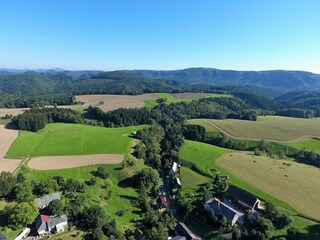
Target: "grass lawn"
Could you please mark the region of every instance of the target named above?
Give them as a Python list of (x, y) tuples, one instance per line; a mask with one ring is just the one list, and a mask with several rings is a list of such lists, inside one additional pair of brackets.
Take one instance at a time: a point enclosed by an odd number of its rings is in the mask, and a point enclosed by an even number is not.
[(200, 169), (213, 177), (216, 173), (217, 168), (216, 170), (215, 160), (222, 156), (224, 154), (228, 152), (230, 152), (230, 150), (203, 143), (186, 140), (179, 154), (179, 156), (181, 159), (194, 164)]
[[(112, 197), (106, 201), (104, 197), (106, 194), (106, 189), (102, 188), (103, 180), (97, 177), (97, 183), (93, 186), (86, 186), (87, 205), (91, 206), (97, 204), (101, 205), (105, 210), (108, 215), (116, 220), (118, 229), (122, 231), (126, 230), (126, 226), (133, 229), (133, 223), (130, 221), (134, 219), (139, 219), (139, 215), (140, 209), (132, 205), (131, 200), (135, 200), (138, 195), (134, 188), (128, 187), (124, 188), (119, 186), (119, 174), (124, 170), (121, 170), (121, 165), (103, 165), (109, 173), (113, 184), (110, 188), (112, 191)], [(25, 167), (21, 169), (29, 181), (34, 180), (38, 181), (59, 175), (64, 177), (65, 179), (72, 178), (84, 182), (88, 180), (93, 176), (91, 172), (96, 170), (100, 165), (93, 166), (60, 170), (38, 171), (34, 171)], [(138, 164), (130, 169), (131, 172), (137, 171), (145, 166)], [(124, 215), (120, 217), (115, 213), (121, 210), (125, 210)]]
[(186, 167), (181, 167), (180, 174), (181, 180), (183, 183), (183, 189), (182, 187), (183, 192), (194, 192), (202, 185), (208, 182), (212, 182), (212, 179), (211, 179), (200, 174)]
[(290, 144), (293, 147), (300, 150), (300, 149), (304, 149), (304, 148), (308, 151), (313, 151), (319, 154), (320, 154), (320, 139), (318, 138), (312, 137), (314, 138), (309, 138), (306, 140), (300, 141), (296, 143)]
[(283, 141), (287, 141), (294, 140), (306, 135), (316, 136), (320, 136), (320, 120), (316, 119), (309, 119), (295, 118), (275, 116), (259, 116), (257, 121), (251, 121), (231, 119), (219, 120), (210, 120), (210, 122), (217, 126), (220, 130), (235, 137), (254, 139), (261, 139)]
[(220, 132), (217, 128), (213, 127), (213, 126), (208, 119), (189, 119), (191, 120), (187, 120), (187, 124), (195, 125), (199, 125), (204, 127), (205, 128), (207, 132), (215, 134), (221, 133)]
[[(225, 94), (205, 93), (179, 93), (175, 94), (163, 93), (155, 93), (155, 95), (159, 98), (167, 99), (166, 100), (166, 104), (182, 102), (190, 102), (201, 98), (216, 97), (231, 97), (231, 95)], [(157, 106), (158, 104), (156, 100), (145, 100), (145, 105), (147, 108), (151, 108)]]
[(50, 237), (50, 239), (55, 240), (74, 239), (72, 240), (82, 240), (83, 238), (83, 234), (84, 236), (83, 232), (82, 232), (78, 230), (73, 230), (65, 233), (63, 233)]
[(14, 141), (7, 154), (7, 158), (23, 158), (29, 156), (33, 157), (38, 156), (55, 156), (93, 154), (114, 153), (118, 153), (120, 154), (129, 152), (131, 148), (131, 138), (128, 136), (134, 131), (144, 128), (144, 125), (131, 127), (117, 128), (107, 128), (75, 124), (53, 123), (47, 125), (45, 128), (37, 132), (20, 131), (19, 137)]

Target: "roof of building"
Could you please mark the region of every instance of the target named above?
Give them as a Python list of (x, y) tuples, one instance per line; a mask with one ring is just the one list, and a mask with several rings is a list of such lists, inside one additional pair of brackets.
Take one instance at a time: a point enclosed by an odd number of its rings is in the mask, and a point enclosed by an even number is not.
[(138, 228), (136, 228), (133, 235), (135, 239), (135, 240), (139, 240), (143, 238), (144, 236), (143, 232)]
[(189, 239), (198, 239), (197, 235), (196, 237), (195, 235), (184, 223), (180, 222), (176, 225), (175, 230), (178, 234), (179, 235), (181, 235), (187, 237)]
[(208, 201), (207, 200), (207, 205), (208, 203), (210, 207), (215, 213), (226, 217), (227, 221), (231, 224), (236, 215), (237, 217), (238, 215), (238, 214), (235, 210), (228, 206), (224, 203), (219, 200), (220, 199), (215, 198)]
[(244, 203), (253, 208), (256, 203), (259, 199), (253, 195), (247, 192), (242, 189), (232, 185), (230, 185), (227, 190), (226, 193), (232, 196), (237, 198)]
[(176, 178), (176, 183), (181, 186), (182, 184), (180, 179), (178, 178)]
[(55, 192), (57, 193), (53, 193), (48, 195), (43, 196), (40, 198), (38, 198), (34, 200), (37, 205), (39, 208), (47, 205), (52, 201), (56, 199), (61, 199), (60, 194), (59, 192)]
[(187, 240), (186, 237), (182, 236), (176, 236), (172, 238), (170, 239), (172, 240)]
[(64, 215), (66, 214), (62, 215), (52, 218), (48, 221), (47, 220), (47, 224), (48, 228), (51, 228), (61, 223), (67, 222), (68, 220), (66, 215)]
[(46, 222), (50, 220), (51, 218), (50, 216), (46, 215), (41, 215), (41, 214), (37, 217), (36, 222), (36, 227), (38, 232), (43, 230), (46, 229)]

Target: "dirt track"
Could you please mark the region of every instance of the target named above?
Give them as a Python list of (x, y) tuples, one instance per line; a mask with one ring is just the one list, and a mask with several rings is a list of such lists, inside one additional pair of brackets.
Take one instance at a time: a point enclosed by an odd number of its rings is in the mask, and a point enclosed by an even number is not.
[[(99, 107), (101, 110), (106, 111), (114, 110), (120, 108), (141, 108), (145, 106), (145, 103), (142, 101), (149, 100), (155, 100), (158, 98), (153, 94), (144, 94), (140, 95), (88, 95), (84, 95), (76, 96), (76, 101), (84, 102), (86, 107), (90, 105)], [(98, 105), (102, 100), (103, 104)]]
[(21, 160), (15, 159), (5, 159), (4, 157), (9, 149), (14, 140), (18, 137), (18, 130), (11, 129), (7, 129), (4, 125), (0, 125), (0, 172), (5, 171), (13, 172), (19, 165), (21, 162)]
[(124, 159), (124, 155), (120, 154), (97, 154), (95, 155), (90, 155), (68, 156), (56, 156), (40, 157), (32, 158), (28, 163), (28, 167), (35, 170), (49, 170), (60, 169), (73, 168), (92, 165), (101, 164), (117, 164), (121, 163)]

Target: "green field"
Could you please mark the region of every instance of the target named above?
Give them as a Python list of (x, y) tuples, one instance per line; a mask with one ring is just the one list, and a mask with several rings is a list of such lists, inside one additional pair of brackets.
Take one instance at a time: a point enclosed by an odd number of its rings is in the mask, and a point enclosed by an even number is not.
[(277, 141), (283, 141), (298, 140), (302, 137), (306, 135), (315, 136), (320, 136), (320, 120), (316, 119), (311, 119), (295, 118), (275, 116), (259, 116), (257, 121), (251, 121), (231, 119), (219, 120), (210, 120), (210, 122), (216, 126), (219, 130), (228, 135), (235, 137), (251, 139), (263, 139)]
[[(119, 175), (123, 170), (121, 165), (103, 165), (110, 174), (112, 185), (109, 189), (112, 189), (112, 196), (110, 200), (105, 200), (104, 197), (106, 193), (106, 189), (102, 188), (103, 180), (97, 177), (97, 183), (93, 186), (87, 186), (86, 188), (87, 204), (90, 206), (100, 204), (105, 210), (107, 214), (116, 220), (118, 229), (122, 231), (126, 230), (126, 226), (133, 228), (133, 224), (131, 220), (139, 218), (140, 209), (132, 205), (131, 200), (135, 200), (138, 196), (134, 188), (128, 187), (125, 188), (119, 187)], [(60, 175), (66, 179), (71, 178), (79, 180), (80, 182), (84, 182), (90, 180), (93, 171), (97, 170), (100, 165), (93, 166), (60, 170), (38, 171), (33, 171), (26, 167), (22, 168), (22, 171), (25, 175), (28, 181), (35, 180), (38, 182), (41, 180)], [(140, 164), (139, 164), (130, 169), (133, 172), (139, 170), (145, 166)], [(115, 213), (122, 209), (126, 211), (123, 216), (120, 217)]]
[(312, 137), (314, 138), (309, 138), (306, 140), (300, 141), (296, 143), (292, 144), (289, 145), (295, 148), (301, 150), (299, 149), (304, 149), (308, 151), (313, 151), (319, 154), (320, 154), (320, 139), (318, 138)]
[(200, 186), (208, 182), (210, 182), (213, 180), (209, 178), (204, 176), (186, 167), (181, 167), (180, 173), (181, 175), (181, 181), (183, 181), (183, 189), (182, 187), (183, 192), (188, 192), (192, 191), (193, 192), (197, 190)]
[(143, 128), (146, 126), (139, 126), (119, 128), (108, 128), (88, 126), (86, 125), (73, 124), (53, 123), (54, 124), (49, 124), (43, 129), (35, 133), (34, 132), (20, 131), (19, 137), (14, 141), (7, 154), (7, 158), (22, 158), (30, 156), (34, 157), (37, 156), (53, 156), (76, 155), (114, 153), (123, 154), (129, 152), (131, 148), (131, 138), (128, 136), (135, 131)]
[(213, 177), (216, 173), (217, 171), (215, 163), (216, 158), (217, 159), (226, 153), (230, 152), (230, 150), (203, 143), (186, 140), (179, 154), (179, 156), (181, 159), (194, 164), (201, 170)]
[[(231, 97), (231, 95), (226, 94), (206, 93), (184, 93), (178, 94), (160, 93), (155, 93), (156, 97), (164, 99), (166, 99), (166, 104), (182, 102), (190, 102), (201, 98), (216, 97)], [(156, 100), (146, 100), (144, 101), (145, 103), (147, 108), (151, 108), (157, 106), (158, 104)], [(175, 97), (178, 96), (180, 97)]]

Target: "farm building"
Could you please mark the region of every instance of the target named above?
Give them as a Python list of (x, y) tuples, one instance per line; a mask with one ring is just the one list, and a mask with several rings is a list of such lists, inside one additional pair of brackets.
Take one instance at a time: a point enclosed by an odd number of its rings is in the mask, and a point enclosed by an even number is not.
[(187, 238), (183, 236), (176, 236), (172, 238), (169, 239), (172, 240), (187, 240)]
[(46, 215), (39, 215), (36, 220), (36, 227), (37, 233), (41, 236), (58, 233), (62, 232), (66, 230), (68, 226), (68, 220), (66, 215), (63, 215), (51, 218), (50, 216)]
[(246, 208), (255, 209), (259, 208), (260, 201), (258, 198), (251, 194), (235, 186), (231, 185), (230, 185), (225, 193), (225, 196), (232, 201), (237, 203)]
[(135, 239), (136, 240), (146, 240), (146, 237), (142, 231), (138, 228), (136, 228), (133, 235)]
[(48, 206), (50, 202), (57, 199), (61, 200), (61, 197), (59, 192), (58, 192), (51, 194), (43, 196), (44, 197), (38, 198), (34, 200), (39, 209), (42, 209)]
[(175, 178), (174, 181), (174, 187), (180, 189), (181, 189), (182, 185), (181, 180), (179, 178)]
[(199, 240), (202, 238), (197, 237), (184, 223), (180, 222), (176, 225), (175, 230), (175, 234), (180, 237), (184, 237), (188, 240)]
[(26, 238), (29, 234), (31, 230), (30, 228), (26, 228), (21, 232), (20, 232), (18, 236), (17, 236), (12, 240), (21, 240)]
[(174, 162), (172, 167), (169, 172), (170, 175), (173, 175), (179, 172), (180, 166), (177, 162)]
[(216, 198), (215, 198), (206, 202), (205, 207), (206, 211), (210, 212), (213, 216), (224, 216), (227, 220), (228, 224), (229, 224), (232, 226), (238, 221), (239, 217), (239, 215), (237, 211), (227, 205)]
[(167, 206), (167, 204), (165, 198), (161, 195), (159, 196), (155, 199), (152, 201), (151, 205), (154, 210), (157, 210), (161, 212), (165, 210), (166, 210)]

